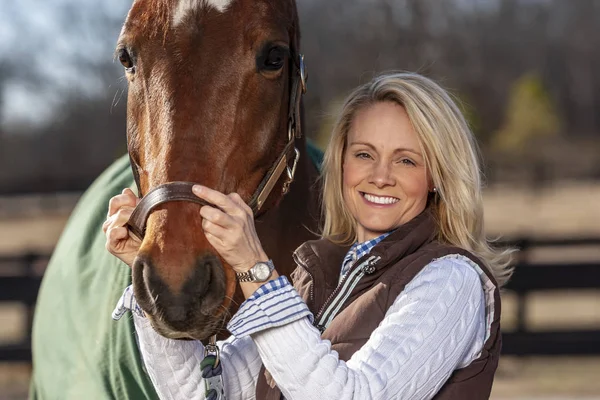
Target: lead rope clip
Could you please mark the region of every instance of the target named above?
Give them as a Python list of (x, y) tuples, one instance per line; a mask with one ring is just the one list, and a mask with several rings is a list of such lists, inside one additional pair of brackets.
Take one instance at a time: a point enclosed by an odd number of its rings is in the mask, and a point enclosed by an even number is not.
[(225, 400), (224, 388), (222, 376), (222, 365), (220, 361), (220, 356), (219, 349), (216, 343), (216, 336), (214, 335), (210, 337), (209, 342), (205, 347), (204, 358), (201, 363), (202, 377), (204, 378), (205, 386), (205, 396), (206, 400)]

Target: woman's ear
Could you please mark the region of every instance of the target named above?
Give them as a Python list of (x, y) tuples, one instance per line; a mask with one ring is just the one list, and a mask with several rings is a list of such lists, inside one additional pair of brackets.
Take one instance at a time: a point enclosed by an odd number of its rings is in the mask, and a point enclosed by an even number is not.
[(429, 170), (427, 171), (428, 187), (428, 191), (429, 193), (433, 193), (437, 192), (436, 186), (430, 174)]

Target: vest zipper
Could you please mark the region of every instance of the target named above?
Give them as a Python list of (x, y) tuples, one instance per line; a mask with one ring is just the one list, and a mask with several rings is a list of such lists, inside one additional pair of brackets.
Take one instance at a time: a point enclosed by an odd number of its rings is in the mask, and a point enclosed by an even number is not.
[(322, 334), (337, 314), (356, 286), (365, 274), (372, 274), (375, 270), (374, 266), (382, 257), (372, 255), (364, 261), (359, 264), (358, 262), (349, 271), (323, 305), (315, 318), (315, 325)]

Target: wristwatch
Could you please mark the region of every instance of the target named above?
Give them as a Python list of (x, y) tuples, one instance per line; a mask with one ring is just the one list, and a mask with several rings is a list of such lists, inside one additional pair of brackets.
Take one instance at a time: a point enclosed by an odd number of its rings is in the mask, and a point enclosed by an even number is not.
[(236, 272), (236, 277), (239, 282), (263, 282), (267, 281), (272, 274), (274, 267), (272, 260), (265, 261), (267, 262), (260, 261), (255, 264), (249, 271), (240, 273)]

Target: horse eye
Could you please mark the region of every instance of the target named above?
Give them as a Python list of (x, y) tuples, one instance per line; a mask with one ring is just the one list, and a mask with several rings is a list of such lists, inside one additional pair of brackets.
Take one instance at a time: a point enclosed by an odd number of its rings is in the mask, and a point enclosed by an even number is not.
[(130, 55), (128, 51), (125, 49), (121, 49), (119, 50), (118, 51), (118, 56), (119, 60), (123, 66), (127, 69), (131, 69), (134, 65)]
[(269, 49), (268, 52), (264, 58), (261, 69), (271, 71), (275, 71), (283, 68), (287, 52), (286, 49), (280, 46), (276, 46)]

